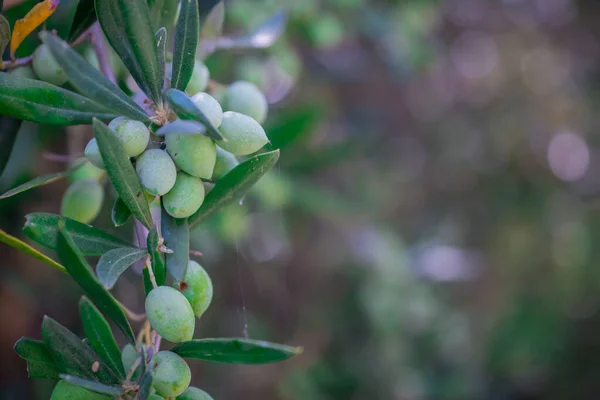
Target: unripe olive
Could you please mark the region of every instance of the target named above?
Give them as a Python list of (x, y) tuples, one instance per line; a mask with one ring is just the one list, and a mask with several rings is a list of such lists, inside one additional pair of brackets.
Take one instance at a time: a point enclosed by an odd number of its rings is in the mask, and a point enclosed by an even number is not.
[(68, 79), (64, 71), (60, 66), (52, 54), (48, 46), (42, 43), (35, 51), (32, 64), (35, 72), (39, 79), (60, 86), (65, 84), (68, 80)]
[(98, 215), (102, 206), (104, 198), (104, 188), (99, 184), (97, 180), (83, 180), (75, 182), (69, 186), (63, 196), (61, 206), (61, 215), (83, 223), (91, 223)]
[(188, 387), (191, 381), (191, 371), (185, 360), (175, 353), (168, 351), (160, 351), (153, 356), (150, 364), (150, 368), (153, 379), (152, 384), (158, 394), (167, 397), (174, 397), (183, 393)]
[(148, 144), (150, 136), (150, 133), (148, 129), (142, 122), (129, 119), (125, 117), (117, 117), (107, 126), (112, 129), (118, 139), (129, 157), (137, 157), (145, 150)]
[(228, 111), (234, 111), (251, 117), (261, 124), (265, 121), (268, 111), (268, 103), (263, 93), (252, 83), (245, 81), (238, 81), (229, 86), (226, 94), (225, 107)]
[(193, 96), (191, 99), (194, 103), (217, 129), (220, 126), (223, 119), (223, 111), (220, 104), (215, 98), (208, 94), (204, 92), (200, 92)]
[(10, 71), (10, 75), (21, 78), (33, 79), (37, 79), (32, 68), (29, 66), (24, 66), (22, 67), (16, 68)]
[(194, 387), (188, 387), (181, 395), (176, 398), (178, 400), (213, 400), (213, 399), (209, 394), (202, 390), (198, 388)]
[(190, 304), (184, 295), (175, 289), (165, 286), (159, 286), (151, 291), (146, 298), (145, 305), (146, 313), (153, 329), (165, 339), (171, 342), (177, 343), (192, 339), (194, 331), (195, 325), (194, 313)]
[(144, 152), (138, 158), (136, 164), (136, 171), (143, 187), (148, 193), (157, 196), (162, 196), (172, 189), (175, 183), (176, 177), (176, 168), (170, 156), (165, 151), (158, 149), (149, 149)]
[(88, 161), (85, 161), (82, 165), (70, 173), (69, 178), (70, 181), (73, 182), (85, 180), (95, 180), (97, 181), (104, 176), (105, 172), (103, 169), (98, 168)]
[(269, 142), (264, 130), (260, 124), (252, 118), (243, 114), (236, 112), (229, 111), (224, 113), (223, 121), (220, 127), (221, 134), (227, 139), (227, 142), (223, 141), (219, 142), (219, 146), (235, 155), (247, 155), (256, 152)]
[(97, 143), (96, 138), (92, 138), (88, 143), (84, 151), (85, 156), (92, 164), (98, 168), (104, 169), (104, 165), (99, 148)]
[(180, 289), (183, 294), (188, 300), (191, 305), (196, 317), (200, 318), (208, 308), (212, 300), (213, 294), (213, 287), (212, 282), (207, 272), (196, 262), (190, 259), (188, 266), (183, 282), (179, 284)]
[(212, 139), (200, 134), (196, 135), (170, 134), (166, 136), (167, 150), (178, 167), (189, 174), (198, 178), (211, 179), (216, 160), (216, 146)]
[(60, 380), (55, 386), (51, 396), (50, 400), (110, 400), (111, 397), (96, 393), (83, 388), (66, 381)]
[(207, 86), (210, 77), (210, 73), (207, 67), (200, 60), (196, 60), (194, 66), (192, 76), (186, 88), (186, 92), (191, 95), (194, 95), (205, 90)]
[(200, 207), (204, 201), (205, 193), (203, 182), (198, 178), (192, 176), (184, 172), (178, 171), (175, 184), (169, 192), (163, 196), (163, 206), (168, 214), (175, 218), (187, 218), (196, 212)]
[(235, 156), (229, 152), (217, 146), (216, 157), (216, 161), (214, 169), (212, 179), (219, 179), (239, 164), (239, 162)]

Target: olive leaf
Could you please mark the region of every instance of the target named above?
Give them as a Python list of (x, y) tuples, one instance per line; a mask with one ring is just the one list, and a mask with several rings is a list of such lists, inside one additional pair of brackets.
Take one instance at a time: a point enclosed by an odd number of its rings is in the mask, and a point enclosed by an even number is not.
[(68, 41), (71, 42), (78, 38), (81, 34), (85, 32), (96, 20), (96, 14), (94, 6), (94, 0), (79, 0), (75, 13), (68, 37)]
[(210, 11), (205, 20), (202, 28), (201, 35), (201, 40), (212, 40), (220, 37), (223, 29), (225, 14), (225, 7), (223, 1), (219, 1)]
[(96, 268), (96, 273), (101, 284), (107, 289), (112, 289), (120, 276), (134, 263), (144, 258), (147, 254), (146, 249), (129, 247), (131, 248), (121, 248), (112, 250), (101, 256)]
[(112, 111), (88, 98), (78, 94), (42, 81), (18, 77), (0, 71), (0, 113), (19, 119), (45, 124), (68, 125), (89, 124), (94, 117), (104, 120), (110, 120), (118, 116)]
[(173, 62), (171, 83), (171, 87), (183, 91), (185, 90), (192, 76), (199, 36), (199, 17), (198, 4), (197, 0), (181, 0), (180, 5), (180, 15), (176, 26), (175, 41), (175, 46), (173, 56)]
[(70, 383), (96, 393), (107, 395), (116, 398), (120, 396), (125, 393), (124, 389), (119, 387), (111, 386), (96, 382), (88, 380), (65, 374), (61, 374), (60, 378)]
[(165, 136), (168, 134), (191, 135), (206, 134), (207, 131), (205, 126), (199, 122), (188, 120), (183, 120), (179, 119), (172, 122), (165, 124), (154, 133), (158, 136)]
[(156, 31), (160, 28), (163, 27), (170, 32), (173, 26), (176, 16), (179, 3), (179, 0), (148, 0), (148, 4), (150, 11), (150, 17), (152, 24), (153, 30)]
[(184, 92), (177, 89), (170, 89), (165, 92), (165, 97), (167, 101), (179, 118), (183, 120), (190, 120), (202, 123), (206, 128), (206, 136), (210, 137), (214, 140), (219, 141), (224, 141), (225, 139), (219, 131), (210, 121), (205, 115)]
[(157, 29), (153, 29), (150, 19), (150, 11), (146, 0), (95, 0), (95, 7), (98, 20), (110, 44), (120, 57), (136, 82), (142, 90), (147, 95), (157, 104), (162, 104), (161, 90), (164, 77), (160, 75), (160, 69), (154, 33)]
[(24, 234), (34, 241), (50, 249), (57, 250), (58, 227), (58, 223), (61, 219), (65, 221), (64, 229), (68, 231), (75, 244), (82, 254), (88, 256), (99, 256), (113, 249), (124, 247), (131, 247), (131, 244), (119, 239), (100, 229), (56, 214), (46, 213), (32, 213), (26, 215), (26, 222), (23, 230)]
[(20, 127), (22, 122), (22, 120), (6, 116), (0, 115), (0, 132), (3, 132), (0, 136), (0, 174), (1, 176), (8, 162)]
[(147, 122), (149, 118), (142, 108), (138, 105), (117, 86), (109, 80), (100, 72), (75, 51), (65, 42), (48, 32), (44, 32), (40, 35), (42, 40), (50, 49), (53, 55), (62, 68), (69, 79), (69, 83), (79, 92), (86, 97), (91, 98), (116, 114), (128, 117), (132, 119)]
[[(159, 243), (160, 237), (156, 226), (154, 226), (149, 232), (147, 239), (147, 250), (150, 255), (150, 262), (155, 279), (158, 286), (164, 285), (166, 278), (166, 267), (163, 255), (159, 248)], [(144, 282), (146, 293), (148, 293), (152, 288), (152, 284), (149, 278), (149, 274), (146, 268), (144, 270)]]
[(284, 361), (301, 353), (303, 348), (272, 343), (258, 340), (238, 338), (209, 338), (187, 341), (178, 344), (170, 350), (184, 358), (201, 359), (216, 362), (242, 364), (264, 364)]
[(157, 51), (159, 66), (159, 75), (163, 77), (163, 82), (161, 85), (161, 89), (164, 85), (165, 67), (166, 62), (167, 44), (167, 31), (165, 27), (161, 27), (155, 34), (156, 40)]
[(44, 0), (32, 7), (23, 18), (16, 21), (14, 27), (11, 39), (10, 50), (11, 58), (14, 58), (16, 50), (29, 34), (48, 19), (52, 15), (59, 5), (60, 0)]
[(61, 265), (47, 256), (30, 246), (26, 243), (0, 229), (0, 242), (1, 242), (20, 251), (33, 257), (49, 265), (55, 269), (66, 274), (68, 274), (64, 266)]
[(176, 219), (167, 214), (163, 207), (161, 218), (161, 230), (165, 244), (173, 252), (165, 254), (166, 264), (166, 269), (177, 282), (182, 281), (185, 275), (189, 261), (189, 235), (190, 229), (187, 219)]
[(276, 150), (254, 156), (241, 163), (234, 168), (221, 178), (217, 182), (213, 188), (207, 195), (203, 203), (198, 211), (189, 217), (189, 224), (192, 229), (205, 219), (220, 209), (232, 203), (239, 202), (253, 185), (273, 167), (279, 158), (280, 151)]
[(112, 319), (117, 326), (131, 342), (135, 342), (135, 338), (131, 327), (123, 310), (117, 301), (97, 280), (91, 268), (77, 248), (66, 227), (65, 219), (58, 222), (59, 232), (57, 242), (57, 250), (59, 258), (75, 281), (84, 291), (88, 296), (106, 315)]
[(128, 221), (131, 216), (131, 212), (129, 209), (121, 199), (118, 196), (113, 205), (111, 213), (111, 218), (113, 223), (116, 228), (123, 225)]
[(28, 376), (31, 378), (54, 379), (58, 379), (60, 372), (56, 363), (52, 358), (44, 342), (32, 339), (26, 337), (22, 337), (15, 343), (14, 350), (20, 357), (26, 360), (27, 364)]
[(151, 372), (147, 372), (143, 374), (143, 375), (140, 381), (139, 390), (134, 400), (147, 400), (151, 394), (152, 390), (152, 380), (153, 380)]
[(107, 173), (112, 183), (120, 198), (125, 204), (136, 218), (145, 226), (150, 229), (152, 225), (152, 219), (147, 201), (143, 193), (142, 187), (138, 177), (122, 145), (110, 129), (103, 123), (96, 119), (93, 119), (93, 129)]

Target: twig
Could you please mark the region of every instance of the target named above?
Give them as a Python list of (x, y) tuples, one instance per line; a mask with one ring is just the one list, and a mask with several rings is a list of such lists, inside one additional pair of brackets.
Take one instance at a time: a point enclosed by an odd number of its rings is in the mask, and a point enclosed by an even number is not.
[(33, 59), (33, 55), (17, 59), (13, 61), (3, 61), (2, 64), (2, 70), (6, 70), (13, 69), (30, 64), (31, 63)]
[(156, 288), (158, 286), (156, 282), (155, 276), (152, 268), (150, 259), (149, 256), (146, 260), (145, 264), (145, 268), (148, 268), (149, 278), (153, 286), (153, 288)]
[(129, 319), (136, 322), (140, 322), (145, 320), (147, 315), (143, 314), (139, 314), (134, 312), (130, 310), (124, 305), (120, 302), (118, 301), (119, 304)]
[(189, 254), (195, 256), (204, 256), (202, 255), (204, 254), (199, 251), (193, 250), (189, 250)]
[(63, 154), (54, 153), (50, 152), (43, 152), (42, 157), (43, 155), (43, 158), (50, 161), (68, 164), (72, 162), (79, 157)]
[(128, 371), (126, 377), (126, 381), (130, 381), (137, 368), (139, 367), (142, 361), (142, 357), (138, 357), (132, 365), (130, 369)]

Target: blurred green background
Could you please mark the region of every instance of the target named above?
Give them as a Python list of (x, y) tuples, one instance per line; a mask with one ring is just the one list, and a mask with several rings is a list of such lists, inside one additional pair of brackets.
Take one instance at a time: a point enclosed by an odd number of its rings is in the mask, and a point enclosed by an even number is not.
[[(197, 337), (248, 336), (304, 347), (304, 354), (281, 365), (237, 366), (192, 362), (194, 382), (218, 399), (353, 400), (500, 399), (597, 399), (600, 395), (600, 251), (593, 244), (600, 241), (600, 146), (596, 113), (600, 100), (600, 2), (559, 0), (302, 0), (228, 0), (225, 33), (249, 32), (284, 6), (289, 10), (288, 27), (271, 49), (215, 53), (206, 60), (214, 80), (226, 83), (245, 78), (262, 87), (272, 104), (266, 130), (274, 146), (283, 148), (280, 162), (240, 204), (225, 211), (194, 232), (192, 248), (204, 254), (196, 258), (213, 277), (215, 300), (196, 330)], [(20, 336), (38, 337), (41, 318), (46, 313), (81, 334), (77, 306), (81, 290), (65, 276), (5, 246), (0, 246), (0, 399), (47, 399), (53, 382), (27, 379), (25, 364), (11, 349)], [(84, 126), (61, 130), (24, 123), (0, 186), (2, 192), (33, 177), (66, 168), (48, 153), (80, 155), (91, 134)], [(0, 202), (0, 228), (19, 236), (25, 213), (35, 211), (58, 212), (67, 181), (58, 183)], [(142, 280), (131, 270), (114, 290), (133, 310), (142, 311)], [(109, 230), (111, 200), (96, 223)], [(54, 20), (65, 18), (73, 1), (63, 0)], [(18, 18), (29, 9), (25, 6), (9, 10)], [(130, 238), (131, 226), (116, 232)], [(199, 0), (205, 11), (215, 2)]]

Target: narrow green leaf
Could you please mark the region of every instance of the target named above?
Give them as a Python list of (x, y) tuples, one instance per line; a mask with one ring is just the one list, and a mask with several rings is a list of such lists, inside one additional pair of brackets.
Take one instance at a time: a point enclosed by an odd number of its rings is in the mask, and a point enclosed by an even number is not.
[(165, 284), (166, 276), (166, 268), (165, 263), (162, 252), (159, 249), (159, 243), (160, 237), (156, 226), (154, 226), (149, 232), (147, 239), (147, 250), (150, 255), (150, 259), (152, 268), (155, 278), (157, 285), (161, 286)]
[(251, 187), (265, 174), (273, 167), (279, 158), (280, 150), (276, 150), (254, 156), (241, 163), (220, 179), (217, 182), (213, 188), (208, 194), (199, 210), (189, 218), (190, 227), (193, 228), (206, 218), (223, 207), (241, 200)]
[(187, 219), (177, 219), (173, 218), (165, 212), (163, 207), (161, 218), (161, 229), (164, 240), (164, 244), (174, 252), (165, 254), (166, 264), (166, 269), (177, 282), (182, 281), (186, 272), (189, 260), (189, 232), (190, 230)]
[(179, 0), (148, 0), (148, 5), (150, 10), (150, 14), (153, 30), (155, 31), (164, 26), (169, 33), (173, 27), (176, 16), (179, 3)]
[(118, 197), (113, 205), (111, 216), (112, 221), (115, 227), (121, 226), (125, 224), (131, 216), (131, 212), (129, 209), (121, 199), (122, 198)]
[(20, 357), (27, 361), (28, 376), (31, 378), (50, 379), (59, 379), (59, 372), (58, 367), (48, 351), (44, 342), (25, 337), (21, 337), (15, 344), (14, 349)]
[(95, 0), (96, 15), (108, 40), (119, 56), (141, 89), (157, 104), (162, 104), (161, 91), (164, 76), (159, 76), (160, 72), (154, 32), (158, 29), (153, 29), (150, 19), (150, 13), (146, 0)]
[(84, 58), (75, 51), (64, 41), (48, 32), (43, 32), (41, 35), (42, 40), (49, 48), (69, 79), (69, 83), (79, 92), (83, 95), (97, 102), (116, 114), (128, 117), (132, 119), (146, 122), (149, 121), (148, 115), (129, 97), (116, 85), (110, 81)]
[(42, 325), (42, 332), (43, 340), (52, 358), (56, 363), (60, 372), (82, 378), (105, 383), (119, 383), (118, 376), (114, 375), (89, 345), (83, 343), (79, 337), (51, 318), (45, 315)]
[(176, 27), (175, 40), (175, 44), (173, 56), (173, 63), (171, 87), (183, 91), (185, 90), (191, 78), (195, 63), (195, 58), (199, 37), (199, 17), (198, 4), (197, 0), (181, 0), (180, 5), (180, 15)]
[(94, 0), (79, 0), (75, 13), (68, 37), (68, 41), (71, 42), (78, 38), (81, 34), (85, 32), (96, 20), (96, 13), (94, 7)]
[(96, 393), (112, 396), (115, 398), (125, 393), (124, 389), (119, 387), (111, 386), (70, 375), (61, 374), (60, 378), (66, 381), (75, 385)]
[(193, 340), (177, 344), (171, 351), (185, 358), (199, 359), (224, 363), (249, 364), (264, 364), (284, 361), (301, 353), (303, 348), (298, 347), (294, 347), (257, 340), (237, 338), (212, 338), (206, 339)]
[(4, 243), (9, 246), (14, 248), (39, 260), (49, 265), (55, 269), (64, 273), (67, 274), (65, 267), (43, 254), (26, 243), (0, 229), (0, 242)]
[(150, 372), (146, 372), (142, 377), (140, 383), (140, 387), (138, 392), (135, 398), (135, 400), (147, 400), (151, 393), (152, 389), (152, 375)]
[(0, 132), (3, 132), (0, 136), (0, 175), (2, 175), (4, 169), (8, 163), (12, 150), (14, 144), (22, 122), (22, 120), (14, 118), (8, 116), (0, 115)]
[[(104, 231), (89, 225), (81, 223), (72, 219), (64, 218), (65, 222), (65, 228), (71, 236), (75, 244), (84, 255), (89, 256), (99, 256), (113, 249), (125, 247), (131, 247), (131, 244), (115, 237)], [(26, 216), (26, 221), (23, 231), (30, 239), (48, 248), (55, 250), (57, 249), (58, 226), (58, 221), (63, 218), (60, 215), (48, 213), (31, 213)]]
[[(0, 14), (0, 55), (2, 55), (10, 42), (11, 38), (11, 29), (10, 24), (4, 16)], [(2, 62), (0, 57), (0, 67)]]
[(134, 263), (142, 259), (148, 254), (146, 249), (138, 248), (121, 248), (112, 250), (104, 254), (100, 259), (97, 265), (96, 270), (99, 282), (107, 289), (112, 289), (123, 272)]
[(219, 1), (211, 10), (207, 16), (204, 22), (201, 33), (201, 40), (213, 40), (221, 36), (223, 28), (225, 13), (225, 9), (223, 1)]
[(266, 128), (270, 142), (271, 149), (282, 149), (301, 138), (311, 133), (321, 118), (323, 108), (316, 105), (304, 105), (293, 109), (283, 113), (277, 120), (273, 122)]
[(206, 134), (207, 131), (204, 125), (196, 121), (184, 120), (179, 119), (172, 122), (166, 124), (157, 130), (155, 134), (158, 136), (165, 136), (168, 134), (179, 134), (188, 135)]
[(0, 200), (8, 198), (31, 189), (51, 183), (52, 183), (65, 177), (69, 174), (69, 171), (60, 172), (38, 177), (23, 184), (9, 190), (0, 196)]
[(208, 119), (204, 114), (185, 93), (177, 89), (169, 89), (165, 94), (166, 99), (177, 115), (177, 116), (183, 120), (190, 120), (200, 122), (205, 126), (207, 131), (206, 136), (211, 137), (213, 140), (220, 141), (226, 140), (218, 130)]
[(126, 336), (131, 342), (135, 342), (133, 332), (124, 312), (116, 300), (97, 280), (91, 268), (78, 250), (66, 228), (64, 221), (59, 222), (59, 233), (57, 243), (57, 249), (60, 259), (66, 267), (68, 272), (89, 297), (100, 309), (104, 313), (114, 321), (117, 326)]
[(0, 112), (5, 115), (20, 119), (44, 124), (67, 125), (90, 124), (94, 117), (104, 120), (110, 120), (118, 116), (118, 115), (99, 104), (81, 95), (42, 81), (18, 77), (0, 71)]
[(163, 81), (161, 84), (161, 90), (164, 85), (165, 67), (166, 62), (167, 44), (167, 31), (165, 27), (161, 27), (155, 34), (156, 38), (157, 53), (158, 57), (159, 75), (163, 77)]
[(152, 227), (152, 219), (148, 204), (143, 193), (142, 187), (136, 172), (120, 142), (109, 128), (103, 123), (98, 120), (94, 119), (93, 124), (94, 135), (96, 138), (107, 173), (120, 198), (139, 221), (149, 229)]
[(121, 353), (110, 327), (108, 323), (104, 317), (92, 302), (84, 296), (79, 302), (80, 317), (87, 337), (90, 345), (111, 370), (122, 379), (126, 377), (123, 364), (121, 358)]

